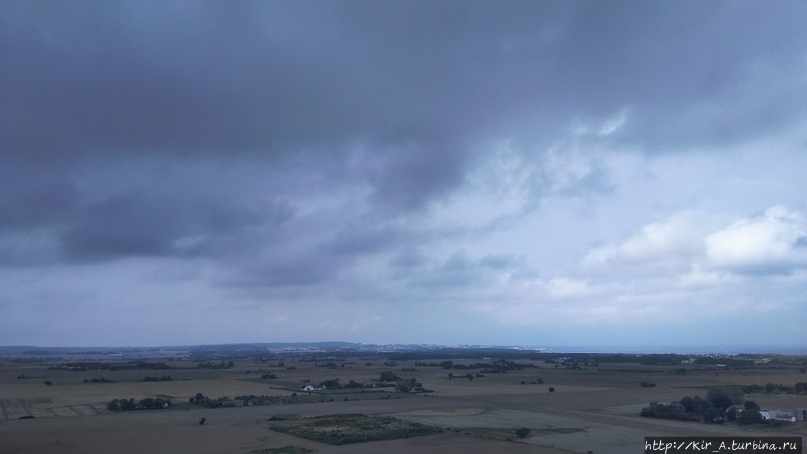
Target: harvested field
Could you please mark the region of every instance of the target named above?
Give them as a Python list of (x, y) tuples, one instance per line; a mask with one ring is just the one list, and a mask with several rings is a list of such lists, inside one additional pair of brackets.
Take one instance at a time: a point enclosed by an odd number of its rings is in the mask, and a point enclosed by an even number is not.
[[(345, 368), (316, 367), (314, 362), (286, 360), (294, 369), (272, 368), (278, 379), (265, 381), (245, 372), (269, 367), (258, 362), (240, 361), (230, 370), (188, 368), (156, 371), (157, 375), (193, 378), (189, 380), (143, 382), (143, 375), (155, 375), (154, 371), (103, 371), (103, 377), (113, 382), (83, 383), (83, 379), (101, 378), (99, 371), (77, 372), (11, 365), (0, 366), (0, 454), (69, 452), (91, 453), (108, 451), (111, 446), (119, 453), (180, 452), (243, 454), (279, 452), (289, 446), (318, 453), (445, 453), (530, 452), (548, 454), (573, 453), (621, 454), (641, 451), (644, 436), (714, 436), (782, 434), (807, 434), (807, 425), (801, 423), (778, 428), (760, 426), (714, 425), (639, 417), (639, 412), (652, 401), (667, 403), (696, 395), (704, 397), (711, 387), (774, 383), (790, 386), (807, 378), (796, 370), (752, 370), (690, 371), (685, 375), (672, 375), (664, 367), (617, 364), (579, 370), (541, 366), (476, 377), (473, 381), (462, 377), (464, 370), (450, 380), (443, 367), (414, 367), (414, 362), (399, 361), (395, 366), (383, 366), (383, 359), (344, 360)], [(271, 416), (293, 419), (359, 412), (381, 421), (391, 416), (403, 424), (418, 423), (445, 429), (442, 433), (421, 437), (334, 446), (271, 430)], [(317, 383), (338, 378), (342, 384), (372, 382), (383, 372), (391, 372), (405, 380), (414, 378), (432, 392), (421, 394), (395, 392), (395, 388), (367, 389), (331, 389), (310, 394), (296, 390), (300, 383)], [(211, 398), (254, 394), (288, 396), (296, 391), (298, 398), (264, 405), (211, 409), (188, 404), (188, 398), (200, 392)], [(109, 400), (121, 398), (169, 397), (175, 405), (160, 411), (109, 412), (105, 406)], [(789, 409), (807, 406), (807, 395), (757, 393), (745, 396), (768, 409)], [(529, 436), (519, 440), (514, 430), (524, 427), (532, 430)], [(655, 387), (640, 387), (642, 381), (654, 383)], [(476, 360), (454, 360), (470, 365)], [(19, 416), (32, 416), (36, 419), (19, 420)], [(35, 378), (17, 379), (22, 374)]]

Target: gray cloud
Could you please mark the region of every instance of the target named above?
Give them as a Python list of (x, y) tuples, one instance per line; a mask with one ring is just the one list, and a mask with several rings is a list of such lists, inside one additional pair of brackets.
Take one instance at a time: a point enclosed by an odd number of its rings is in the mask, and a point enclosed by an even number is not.
[(0, 195), (0, 232), (5, 231), (40, 227), (44, 225), (57, 225), (64, 222), (72, 216), (78, 208), (79, 198), (78, 192), (74, 185), (63, 181), (50, 181), (44, 180), (38, 184), (11, 190), (4, 195)]
[[(0, 1), (0, 273), (31, 272), (39, 268), (69, 270), (108, 265), (193, 262), (195, 272), (182, 285), (197, 282), (269, 305), (316, 298), (317, 289), (349, 300), (414, 301), (459, 300), (490, 289), (503, 276), (518, 280), (530, 291), (530, 280), (540, 275), (564, 274), (549, 263), (569, 247), (584, 255), (584, 242), (612, 242), (663, 214), (652, 187), (640, 185), (640, 196), (627, 194), (630, 161), (611, 160), (629, 152), (648, 160), (718, 151), (729, 154), (747, 145), (793, 133), (807, 112), (807, 81), (804, 77), (807, 5), (793, 4), (781, 9), (746, 1), (692, 5), (619, 1), (600, 4), (532, 2), (440, 1), (315, 3), (292, 1), (222, 3), (87, 0), (79, 3)], [(793, 201), (765, 185), (746, 206), (730, 206), (712, 190), (679, 203), (665, 198), (667, 205), (721, 199), (706, 210), (740, 213)], [(692, 186), (689, 173), (701, 168), (688, 161), (662, 193)], [(504, 144), (511, 149), (502, 164), (496, 151)], [(699, 169), (699, 185), (717, 178)], [(745, 178), (760, 166), (754, 154), (749, 165)], [(590, 228), (579, 224), (590, 217), (598, 219)], [(625, 204), (598, 205), (614, 198)], [(784, 171), (774, 163), (770, 176)], [(804, 249), (801, 237), (792, 248)]]
[[(521, 3), (494, 5), (481, 2), (399, 3), (380, 6), (358, 1), (331, 6), (293, 3), (243, 3), (238, 9), (195, 3), (84, 2), (79, 6), (13, 2), (4, 4), (0, 49), (10, 70), (3, 72), (2, 148), (20, 157), (55, 156), (87, 151), (199, 151), (276, 153), (294, 146), (337, 144), (365, 137), (398, 145), (430, 136), (467, 137), (481, 131), (505, 133), (516, 122), (530, 123), (541, 132), (551, 131), (566, 113), (584, 111), (590, 116), (605, 115), (628, 104), (638, 113), (632, 139), (668, 143), (684, 137), (740, 140), (750, 125), (767, 129), (798, 112), (802, 83), (783, 88), (774, 98), (756, 99), (760, 86), (752, 86), (755, 64), (796, 71), (788, 56), (800, 50), (802, 5), (793, 5), (792, 15), (744, 2), (727, 5), (640, 5), (624, 2), (593, 7)], [(699, 107), (728, 98), (738, 100), (733, 112), (710, 112)]]

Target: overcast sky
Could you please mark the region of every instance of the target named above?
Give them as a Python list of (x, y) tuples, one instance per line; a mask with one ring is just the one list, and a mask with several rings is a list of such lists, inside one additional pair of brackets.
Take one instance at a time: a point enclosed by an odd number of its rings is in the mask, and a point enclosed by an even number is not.
[(4, 1), (0, 3), (0, 345), (142, 345), (333, 340), (385, 343), (653, 346), (807, 344), (807, 17), (806, 2), (349, 1), (187, 2), (101, 0), (65, 2)]

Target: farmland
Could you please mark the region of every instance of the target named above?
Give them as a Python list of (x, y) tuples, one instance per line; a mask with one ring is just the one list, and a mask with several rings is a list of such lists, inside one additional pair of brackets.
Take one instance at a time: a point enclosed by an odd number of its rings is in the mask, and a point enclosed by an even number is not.
[[(273, 452), (412, 452), (457, 452), (620, 453), (642, 452), (644, 436), (753, 436), (807, 434), (805, 423), (794, 423), (775, 428), (762, 425), (709, 424), (640, 417), (639, 412), (650, 402), (670, 403), (686, 396), (705, 396), (710, 389), (771, 383), (789, 386), (806, 381), (799, 358), (787, 358), (775, 367), (764, 365), (730, 368), (687, 366), (684, 374), (679, 364), (641, 364), (626, 357), (624, 364), (613, 360), (584, 367), (570, 367), (570, 361), (558, 364), (554, 358), (531, 354), (462, 351), (430, 352), (428, 359), (377, 352), (320, 352), (232, 355), (222, 368), (199, 367), (220, 362), (188, 357), (172, 358), (161, 371), (147, 369), (163, 360), (145, 359), (139, 363), (118, 359), (96, 364), (97, 368), (65, 368), (74, 359), (52, 356), (5, 359), (0, 367), (0, 453), (99, 452), (113, 447), (120, 453), (166, 452), (232, 453)], [(296, 429), (278, 432), (278, 422), (340, 414), (364, 415), (377, 426), (401, 424), (389, 430), (421, 435), (412, 427), (432, 428), (421, 432), (432, 434), (408, 438), (380, 435), (377, 441), (337, 446), (293, 435)], [(807, 394), (760, 392), (744, 396), (767, 409), (807, 408)], [(172, 404), (164, 409), (112, 412), (105, 407), (112, 399), (168, 399)], [(301, 390), (301, 385), (338, 384), (338, 389)], [(397, 382), (382, 386), (380, 378), (394, 376)], [(409, 384), (420, 392), (402, 392), (401, 383)], [(514, 434), (518, 428), (530, 429), (523, 439)], [(146, 377), (169, 377), (166, 381), (145, 381)]]

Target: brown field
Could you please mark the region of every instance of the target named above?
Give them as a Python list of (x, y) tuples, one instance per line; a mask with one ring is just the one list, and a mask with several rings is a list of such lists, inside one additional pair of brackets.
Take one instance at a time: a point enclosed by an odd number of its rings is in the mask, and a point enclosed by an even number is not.
[[(798, 369), (691, 371), (685, 375), (671, 375), (661, 367), (627, 364), (577, 371), (534, 362), (539, 367), (474, 378), (448, 378), (448, 371), (440, 367), (417, 367), (413, 373), (400, 370), (414, 366), (414, 361), (399, 361), (396, 366), (383, 366), (383, 357), (333, 361), (346, 366), (333, 369), (315, 367), (315, 362), (286, 360), (295, 369), (269, 368), (258, 362), (237, 360), (234, 369), (199, 369), (188, 361), (176, 361), (170, 370), (83, 371), (47, 370), (47, 365), (11, 364), (0, 365), (0, 453), (135, 453), (156, 452), (230, 453), (243, 454), (287, 446), (311, 449), (317, 453), (370, 453), (374, 452), (477, 453), (500, 452), (624, 454), (643, 452), (644, 436), (758, 436), (782, 434), (807, 435), (807, 423), (797, 423), (785, 428), (742, 427), (731, 424), (719, 425), (641, 418), (638, 412), (651, 401), (668, 403), (688, 395), (705, 395), (710, 387), (774, 383), (791, 386), (807, 379)], [(358, 413), (387, 416), (446, 428), (444, 433), (422, 437), (339, 446), (331, 446), (272, 431), (269, 417), (305, 417), (339, 413)], [(333, 390), (312, 394), (318, 402), (211, 409), (188, 405), (188, 398), (200, 392), (212, 398), (250, 394), (288, 396), (297, 391), (300, 380), (321, 381), (338, 377), (344, 385), (351, 379), (364, 384), (384, 371), (391, 371), (404, 378), (416, 378), (432, 393), (421, 395), (395, 393), (394, 389), (372, 390)], [(175, 404), (170, 409), (111, 413), (104, 407), (109, 399), (167, 397)], [(790, 409), (807, 406), (807, 395), (763, 394), (748, 395), (765, 409)], [(245, 372), (262, 368), (277, 375), (278, 379), (264, 380)], [(143, 382), (145, 376), (169, 375), (176, 379), (169, 382)], [(531, 428), (531, 435), (520, 441), (513, 432), (519, 427)], [(82, 380), (103, 377), (113, 383), (84, 384)], [(651, 389), (638, 386), (643, 379), (658, 384)], [(471, 364), (479, 359), (453, 360), (457, 363)], [(540, 377), (544, 384), (528, 384)], [(201, 417), (208, 418), (205, 425), (197, 424)], [(16, 379), (21, 373), (33, 378)], [(37, 418), (19, 420), (28, 414)], [(453, 371), (456, 376), (467, 371)]]

